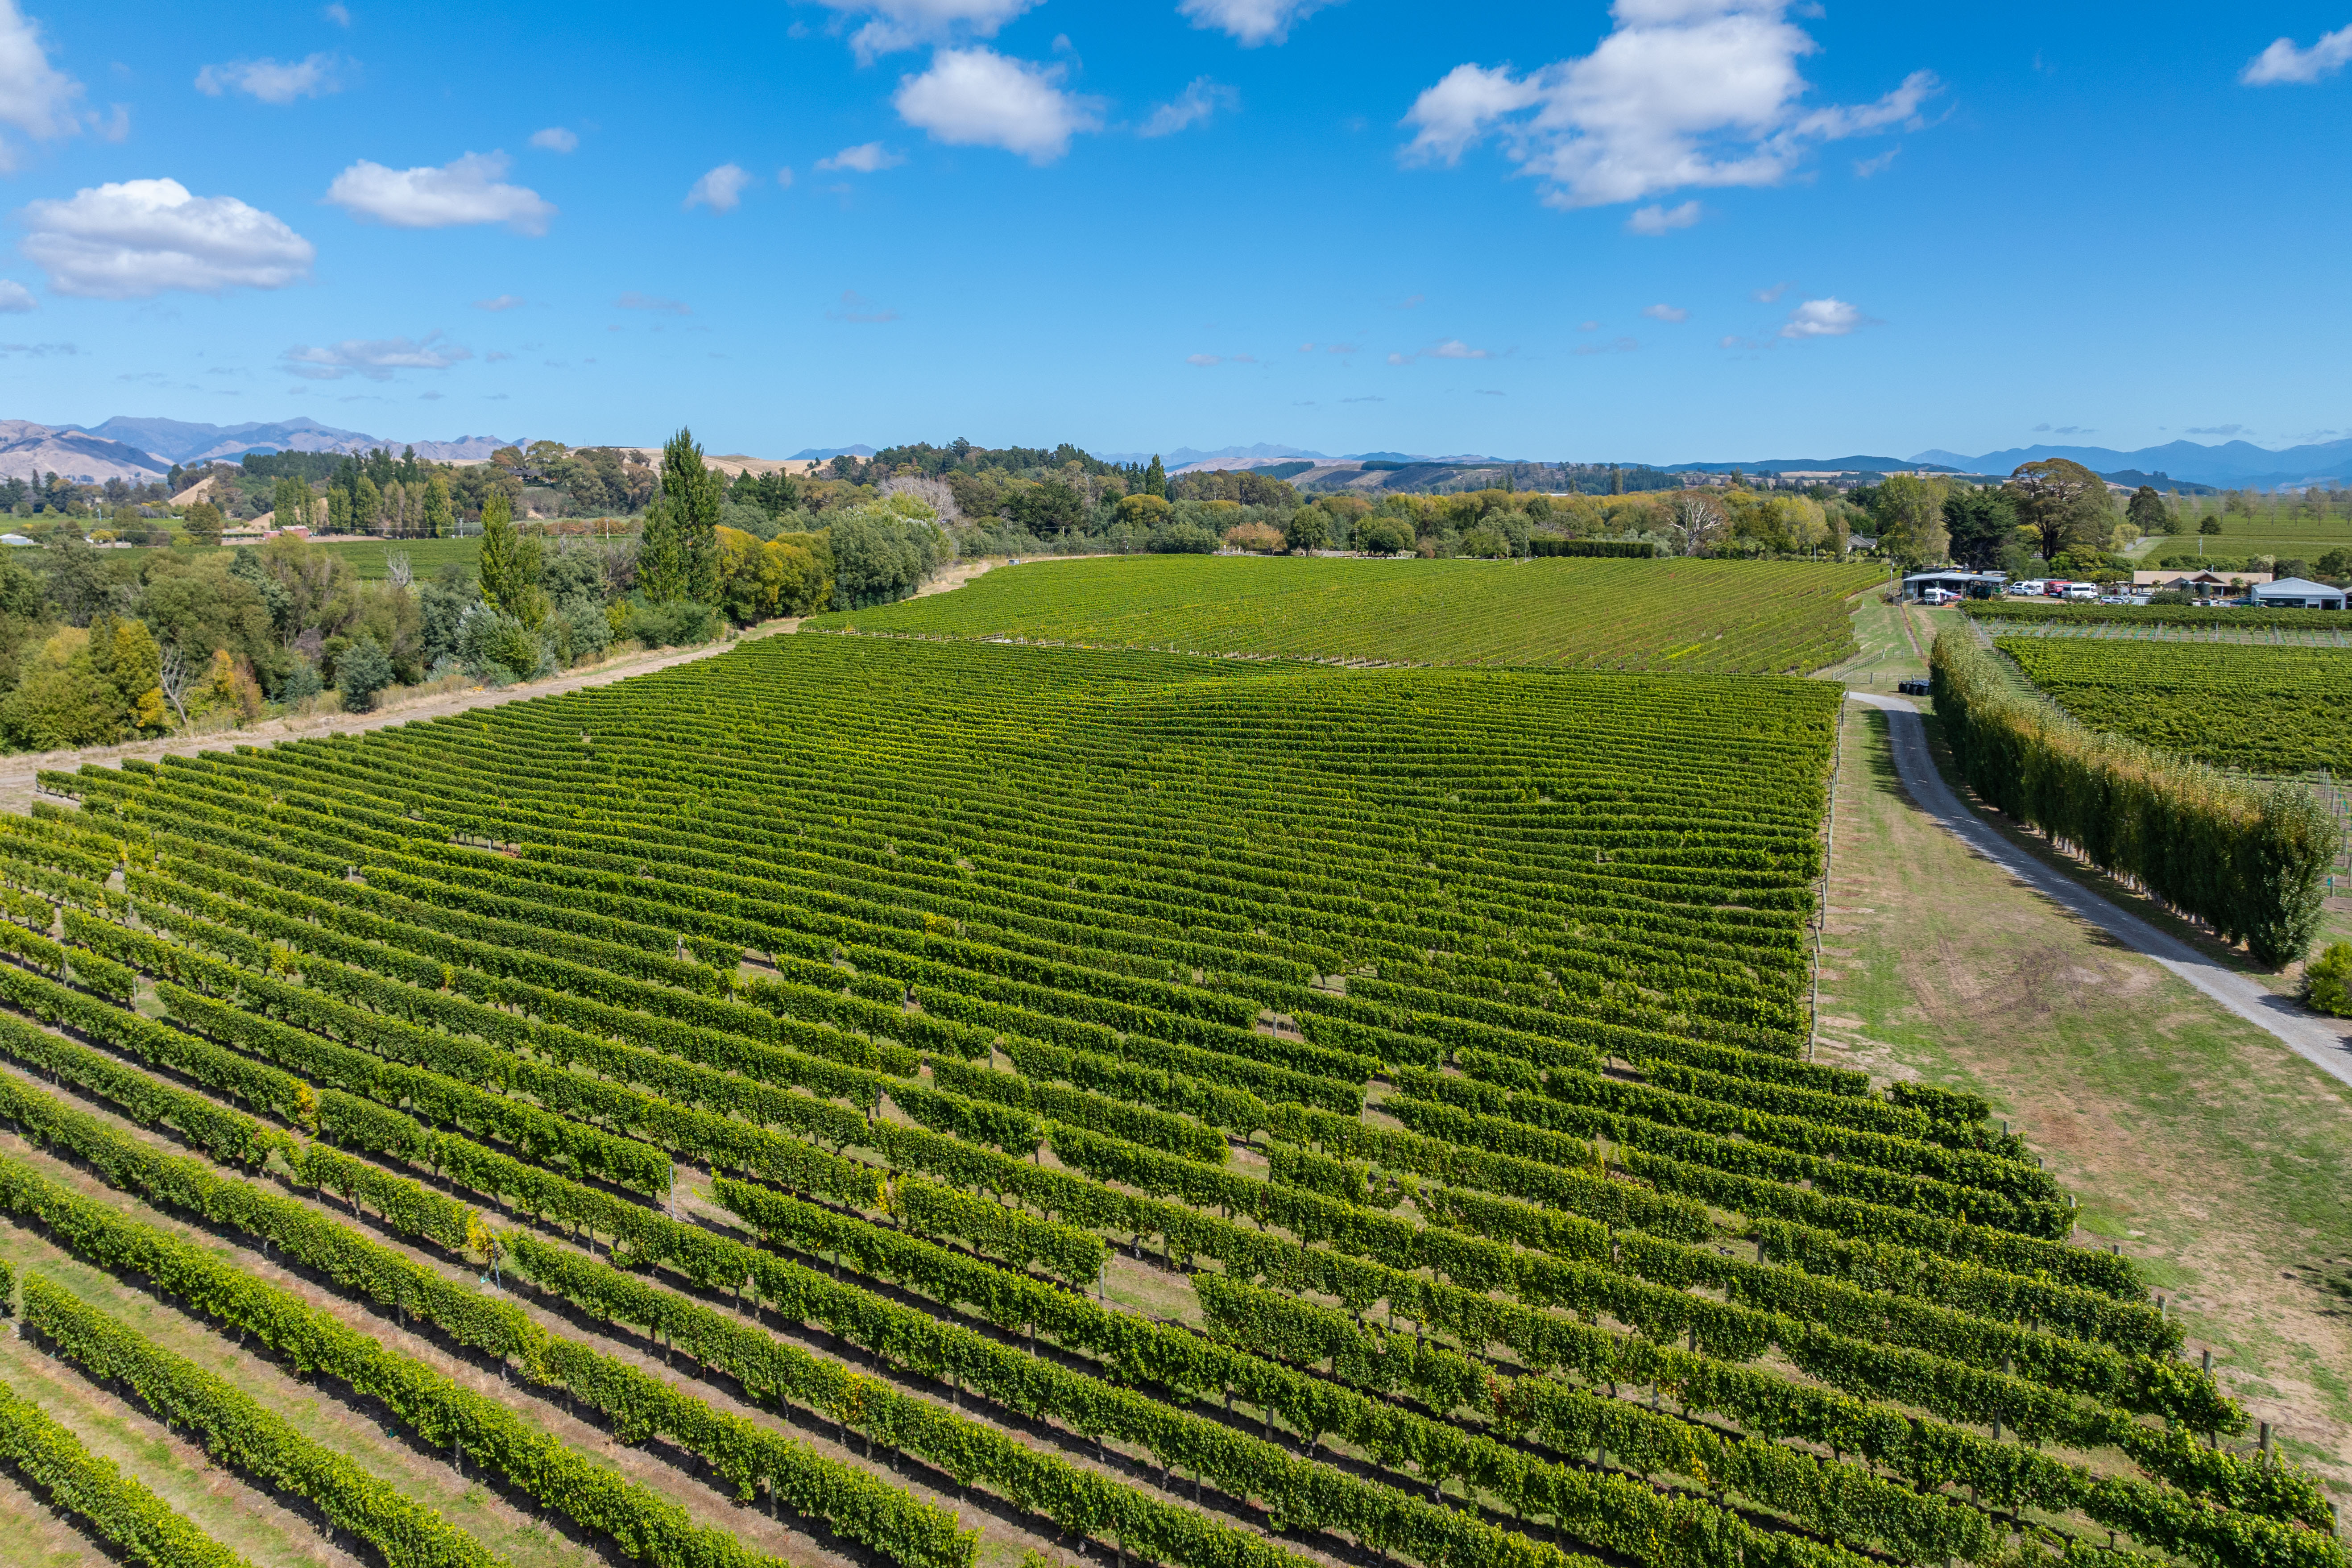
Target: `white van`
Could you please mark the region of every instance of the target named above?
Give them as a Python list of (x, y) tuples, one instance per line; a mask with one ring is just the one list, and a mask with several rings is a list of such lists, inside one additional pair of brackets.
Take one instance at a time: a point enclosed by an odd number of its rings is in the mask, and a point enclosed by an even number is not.
[(2042, 596), (2046, 592), (2048, 584), (2045, 580), (2024, 580), (2009, 584), (2005, 592), (2013, 596)]
[(1959, 595), (1939, 587), (1929, 587), (1922, 590), (1918, 602), (1929, 605), (1941, 605), (1959, 600)]
[(2073, 582), (2066, 584), (2062, 596), (2068, 601), (2085, 602), (2095, 601), (2099, 595), (2096, 584), (2085, 582)]

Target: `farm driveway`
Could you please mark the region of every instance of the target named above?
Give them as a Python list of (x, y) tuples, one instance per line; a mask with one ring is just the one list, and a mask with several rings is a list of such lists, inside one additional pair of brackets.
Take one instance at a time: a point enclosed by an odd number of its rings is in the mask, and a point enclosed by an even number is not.
[(1965, 843), (2021, 881), (2168, 970), (2238, 1017), (2257, 1026), (2337, 1079), (2352, 1086), (2352, 1043), (2339, 1028), (2251, 979), (2210, 961), (2190, 947), (2018, 849), (1961, 802), (1934, 764), (1917, 708), (1906, 699), (1850, 690), (1848, 700), (1887, 710), (1896, 773), (1915, 804)]

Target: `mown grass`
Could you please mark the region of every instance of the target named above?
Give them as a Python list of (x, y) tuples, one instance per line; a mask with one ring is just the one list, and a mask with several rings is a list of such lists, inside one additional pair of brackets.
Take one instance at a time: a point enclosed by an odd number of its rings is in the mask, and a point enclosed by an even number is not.
[(2352, 1093), (2263, 1031), (2229, 1016), (2176, 978), (1981, 860), (1912, 805), (1893, 774), (1885, 716), (1848, 705), (1822, 976), (1823, 1060), (1984, 1093), (2079, 1199), (2084, 1244), (2122, 1246), (2188, 1324), (2190, 1356), (2211, 1346), (2219, 1373), (2257, 1419), (2276, 1422), (2284, 1447), (2352, 1498)]

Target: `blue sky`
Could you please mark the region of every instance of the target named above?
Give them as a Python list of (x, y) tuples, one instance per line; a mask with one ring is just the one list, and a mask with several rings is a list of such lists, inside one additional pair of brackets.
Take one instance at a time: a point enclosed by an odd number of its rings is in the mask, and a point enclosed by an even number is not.
[(837, 0), (742, 5), (181, 5), (0, 0), (2, 416), (89, 424), (117, 413), (228, 422), (302, 415), (395, 438), (515, 437), (647, 442), (686, 421), (716, 451), (955, 437), (1124, 450), (1248, 443), (1651, 461), (2243, 437), (2273, 446), (2347, 434), (2345, 144), (2352, 112), (2352, 0), (2322, 6), (1810, 5), (1693, 0), (1435, 7), (1397, 0)]

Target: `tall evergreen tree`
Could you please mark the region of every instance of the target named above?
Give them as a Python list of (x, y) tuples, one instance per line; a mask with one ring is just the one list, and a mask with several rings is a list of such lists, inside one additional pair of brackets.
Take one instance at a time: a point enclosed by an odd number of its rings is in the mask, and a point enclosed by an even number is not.
[(503, 489), (492, 489), (486, 499), (483, 509), (483, 531), (478, 570), (483, 595), (497, 609), (512, 615), (526, 585), (521, 580), (521, 542), (512, 521), (510, 505)]
[(449, 535), (454, 516), (450, 489), (446, 475), (436, 472), (426, 488), (422, 514), (423, 533), (427, 537), (439, 538)]
[(648, 510), (640, 548), (638, 573), (640, 584), (648, 597), (660, 604), (690, 599), (716, 605), (719, 597), (719, 556), (716, 531), (724, 493), (720, 477), (704, 464), (702, 450), (683, 426), (665, 446), (661, 466), (661, 495)]
[(1155, 453), (1143, 478), (1143, 493), (1165, 498), (1167, 494), (1167, 478), (1160, 456)]

